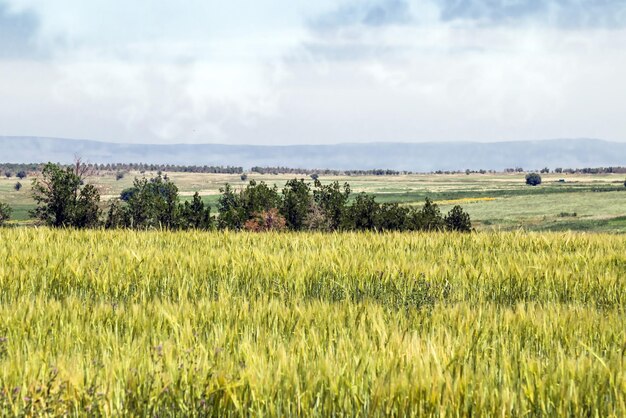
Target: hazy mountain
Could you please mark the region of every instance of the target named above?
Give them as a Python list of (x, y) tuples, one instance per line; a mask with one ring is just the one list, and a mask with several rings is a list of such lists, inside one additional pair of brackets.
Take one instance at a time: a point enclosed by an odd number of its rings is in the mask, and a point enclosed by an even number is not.
[(589, 139), (569, 139), (488, 143), (467, 142), (443, 143), (378, 143), (356, 144), (276, 146), (203, 144), (195, 145), (184, 144), (160, 145), (108, 143), (94, 141), (28, 137), (0, 137), (0, 162), (51, 162), (70, 163), (76, 154), (91, 163), (126, 162), (165, 163), (187, 165), (228, 165), (248, 168), (254, 166), (285, 166), (295, 168), (366, 169), (380, 168), (424, 172), (439, 170), (489, 169), (502, 169), (510, 167), (522, 167), (527, 169), (570, 167), (626, 166), (626, 143), (620, 143)]

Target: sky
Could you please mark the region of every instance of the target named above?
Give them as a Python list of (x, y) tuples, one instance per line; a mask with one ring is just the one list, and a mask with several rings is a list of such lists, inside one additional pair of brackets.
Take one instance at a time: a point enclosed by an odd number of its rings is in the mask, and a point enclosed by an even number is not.
[(61, 137), (139, 143), (312, 144), (356, 142), (510, 141), (561, 138), (597, 138), (626, 142), (626, 0), (270, 0), (131, 0), (0, 0), (0, 135)]

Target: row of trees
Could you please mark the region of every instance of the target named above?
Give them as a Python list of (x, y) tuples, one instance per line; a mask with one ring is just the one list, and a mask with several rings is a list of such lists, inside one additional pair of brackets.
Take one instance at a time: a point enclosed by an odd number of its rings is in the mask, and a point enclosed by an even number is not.
[(403, 174), (413, 174), (409, 171), (399, 171), (387, 169), (354, 170), (313, 169), (294, 168), (284, 167), (264, 167), (256, 166), (251, 168), (251, 172), (261, 174), (290, 174), (314, 176), (315, 175), (329, 175), (338, 176), (342, 175), (349, 176), (362, 176), (366, 175), (383, 176), (395, 176)]
[(154, 228), (177, 229), (221, 229), (258, 231), (279, 230), (314, 230), (325, 231), (348, 230), (396, 230), (400, 231), (433, 230), (471, 231), (471, 221), (469, 215), (456, 205), (445, 217), (429, 198), (421, 208), (400, 206), (396, 203), (378, 203), (372, 195), (361, 193), (353, 197), (349, 184), (323, 184), (317, 180), (312, 184), (302, 179), (289, 180), (282, 190), (262, 182), (250, 181), (244, 189), (236, 190), (227, 183), (220, 191), (216, 217), (211, 215), (211, 209), (196, 192), (191, 201), (181, 202), (177, 186), (166, 176), (136, 179), (132, 187), (123, 191), (119, 199), (112, 200), (103, 217), (99, 193), (95, 187), (85, 183), (83, 178), (88, 169), (83, 165), (77, 164), (72, 168), (48, 163), (43, 169), (41, 178), (33, 180), (33, 196), (37, 205), (32, 215), (42, 223), (54, 227), (91, 228), (95, 227), (147, 229)]

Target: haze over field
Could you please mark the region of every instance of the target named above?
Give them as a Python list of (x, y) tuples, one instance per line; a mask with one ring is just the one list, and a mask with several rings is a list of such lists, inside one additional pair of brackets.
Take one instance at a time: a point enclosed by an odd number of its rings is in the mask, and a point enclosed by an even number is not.
[(626, 6), (622, 0), (550, 0), (546, 1), (462, 0), (282, 0), (271, 2), (248, 0), (133, 1), (75, 0), (0, 0), (0, 135), (97, 139), (131, 143), (318, 144), (381, 142), (503, 141), (550, 138), (601, 138), (614, 141), (626, 141), (623, 111), (626, 106), (623, 77), (626, 67)]

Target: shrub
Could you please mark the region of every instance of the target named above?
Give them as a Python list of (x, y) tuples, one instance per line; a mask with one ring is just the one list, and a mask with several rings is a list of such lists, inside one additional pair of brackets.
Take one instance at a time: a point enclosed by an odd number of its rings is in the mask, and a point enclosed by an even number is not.
[(9, 220), (12, 212), (12, 210), (8, 205), (4, 203), (0, 203), (0, 226), (3, 226), (5, 222)]
[(456, 205), (449, 212), (444, 219), (447, 229), (452, 231), (465, 232), (470, 232), (472, 229), (470, 216), (468, 213), (464, 212), (461, 206)]
[(526, 184), (528, 185), (535, 186), (540, 185), (542, 181), (541, 176), (537, 173), (530, 173), (526, 175)]
[(22, 186), (23, 185), (19, 182), (18, 182), (14, 185), (14, 189), (19, 192), (21, 190)]

